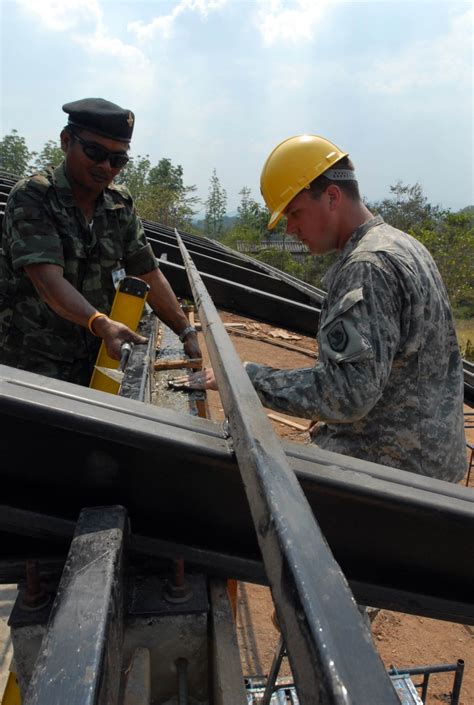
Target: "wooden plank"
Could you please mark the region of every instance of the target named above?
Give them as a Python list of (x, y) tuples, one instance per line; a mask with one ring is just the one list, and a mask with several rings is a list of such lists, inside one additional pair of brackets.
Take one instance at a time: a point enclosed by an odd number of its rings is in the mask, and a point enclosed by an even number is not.
[(300, 431), (308, 431), (311, 425), (311, 423), (305, 426), (296, 422), (290, 420), (273, 413), (267, 413), (268, 418)]
[(316, 353), (314, 352), (296, 345), (271, 338), (261, 334), (249, 333), (251, 332), (233, 329), (229, 329), (228, 334), (255, 339), (259, 341), (294, 351), (312, 358), (316, 361)]
[(243, 674), (234, 621), (225, 580), (210, 579), (210, 594), (212, 629), (212, 639), (211, 648), (213, 696), (211, 700), (216, 705), (241, 705), (247, 701)]
[(179, 359), (164, 359), (158, 360), (154, 362), (154, 370), (168, 370), (185, 368), (202, 369), (202, 358), (181, 358)]

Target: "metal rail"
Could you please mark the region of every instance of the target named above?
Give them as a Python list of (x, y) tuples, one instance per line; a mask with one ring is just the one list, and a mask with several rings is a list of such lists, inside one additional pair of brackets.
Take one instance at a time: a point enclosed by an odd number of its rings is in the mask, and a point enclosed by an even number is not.
[(188, 253), (180, 236), (176, 233), (199, 314), (209, 353), (219, 387), (255, 528), (300, 699), (304, 705), (365, 705), (369, 702), (381, 705), (396, 705), (398, 698), (378, 656), (340, 568), (336, 562), (315, 519), (278, 440), (236, 353), (198, 272)]

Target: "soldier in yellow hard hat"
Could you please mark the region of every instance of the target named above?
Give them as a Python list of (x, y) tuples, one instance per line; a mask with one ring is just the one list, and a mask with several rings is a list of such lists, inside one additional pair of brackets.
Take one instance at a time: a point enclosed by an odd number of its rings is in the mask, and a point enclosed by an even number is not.
[[(374, 216), (361, 200), (355, 170), (347, 153), (322, 136), (303, 134), (286, 139), (274, 148), (266, 160), (261, 173), (261, 192), (270, 212), (269, 229), (285, 216), (288, 233), (299, 239), (316, 256), (337, 250), (338, 258), (322, 280), (327, 295), (322, 308), (318, 333), (318, 362), (312, 367), (297, 369), (279, 369), (246, 362), (247, 372), (263, 404), (272, 409), (314, 421), (312, 439), (321, 448), (456, 483), (464, 477), (466, 464), (463, 412), (463, 367), (447, 293), (433, 258), (418, 240), (386, 224), (380, 216)], [(213, 370), (206, 370), (194, 376), (191, 382), (196, 388), (215, 388)]]

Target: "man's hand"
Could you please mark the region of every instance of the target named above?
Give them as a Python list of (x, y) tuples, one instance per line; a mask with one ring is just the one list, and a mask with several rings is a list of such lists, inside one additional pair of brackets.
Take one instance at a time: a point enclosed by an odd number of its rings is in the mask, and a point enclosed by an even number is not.
[(190, 333), (184, 338), (183, 345), (184, 351), (187, 356), (192, 359), (201, 358), (202, 356), (196, 333)]
[(212, 368), (204, 368), (203, 370), (195, 372), (191, 374), (178, 377), (173, 379), (173, 385), (181, 386), (185, 389), (206, 390), (216, 390), (218, 389)]
[(105, 316), (101, 316), (95, 320), (93, 324), (94, 328), (94, 333), (103, 339), (108, 355), (113, 359), (120, 360), (121, 354), (121, 348), (123, 343), (127, 342), (135, 344), (143, 344), (147, 342), (146, 338), (134, 332), (124, 324), (113, 320)]

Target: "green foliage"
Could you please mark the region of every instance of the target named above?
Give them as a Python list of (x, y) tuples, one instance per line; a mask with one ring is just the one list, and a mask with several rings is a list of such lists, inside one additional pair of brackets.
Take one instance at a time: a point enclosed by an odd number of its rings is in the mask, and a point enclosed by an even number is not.
[(261, 251), (255, 258), (300, 279), (303, 279), (305, 270), (304, 266), (295, 260), (287, 250), (266, 249)]
[(376, 202), (367, 204), (368, 209), (375, 214), (380, 214), (388, 224), (405, 232), (416, 230), (420, 228), (433, 227), (444, 217), (445, 212), (437, 206), (430, 205), (423, 193), (421, 185), (417, 183), (411, 186), (398, 181), (395, 185), (389, 186), (392, 197)]
[(250, 227), (238, 223), (231, 228), (225, 231), (221, 237), (221, 242), (230, 248), (237, 249), (237, 243), (240, 241), (250, 243), (259, 243), (261, 240), (261, 234)]
[(280, 240), (285, 237), (285, 222), (283, 218), (273, 231), (268, 231), (267, 226), (270, 215), (268, 209), (255, 201), (251, 196), (251, 189), (244, 186), (239, 193), (241, 197), (241, 201), (237, 209), (237, 220), (234, 226), (225, 231), (221, 238), (222, 242), (230, 247), (236, 248), (238, 241), (250, 242), (257, 243), (263, 240)]
[(464, 213), (447, 213), (444, 218), (435, 229), (424, 228), (413, 234), (427, 247), (431, 253), (439, 269), (449, 295), (452, 306), (463, 306), (474, 310), (474, 223), (471, 215)]
[(474, 362), (474, 345), (470, 339), (468, 339), (464, 347), (461, 347), (461, 354), (464, 360), (471, 361), (469, 362)]
[(152, 167), (148, 154), (144, 158), (138, 154), (138, 158), (132, 158), (116, 179), (117, 182), (125, 184), (129, 189), (134, 199), (140, 217), (158, 222), (169, 227), (184, 228), (188, 231), (192, 230), (192, 219), (195, 214), (195, 208), (200, 202), (199, 198), (195, 196), (196, 186), (185, 186), (183, 182), (183, 170), (181, 165), (174, 166), (169, 158), (162, 158), (156, 166)]
[(304, 273), (303, 280), (316, 287), (324, 289), (322, 282), (323, 278), (330, 266), (334, 263), (338, 256), (338, 252), (333, 252), (328, 254), (316, 257), (309, 254), (306, 257), (304, 261)]
[(5, 136), (0, 142), (0, 168), (17, 176), (24, 176), (28, 173), (30, 160), (35, 157), (36, 153), (29, 150), (24, 138), (18, 135), (17, 130), (13, 129), (11, 133)]
[(209, 195), (205, 205), (206, 206), (204, 227), (206, 235), (213, 239), (219, 239), (223, 232), (224, 217), (226, 213), (227, 199), (227, 195), (226, 191), (221, 185), (215, 169), (214, 169), (211, 177), (209, 189)]
[(389, 188), (393, 197), (371, 204), (367, 204), (370, 210), (381, 215), (387, 223), (413, 235), (425, 245), (432, 255), (440, 271), (453, 307), (463, 305), (471, 310), (474, 305), (474, 220), (472, 207), (468, 207), (457, 213), (453, 213), (429, 204), (419, 184), (411, 186), (398, 182)]
[(60, 164), (64, 157), (64, 153), (59, 145), (54, 140), (48, 140), (45, 144), (40, 153), (38, 154), (34, 163), (36, 171), (42, 171), (49, 167), (55, 167)]
[(126, 165), (116, 177), (115, 182), (126, 185), (137, 204), (140, 199), (146, 198), (148, 187), (148, 178), (151, 166), (149, 155), (143, 157), (139, 155), (136, 157), (132, 157)]
[(163, 188), (172, 192), (180, 193), (184, 186), (183, 181), (183, 170), (181, 165), (174, 166), (169, 158), (163, 158), (159, 161), (158, 165), (150, 169), (149, 176), (148, 178), (150, 186), (155, 187)]
[(243, 187), (239, 193), (241, 197), (241, 201), (237, 209), (238, 217), (237, 222), (237, 226), (252, 231), (257, 235), (265, 236), (268, 232), (266, 227), (269, 217), (267, 209), (256, 202), (251, 196), (251, 189), (248, 187)]

